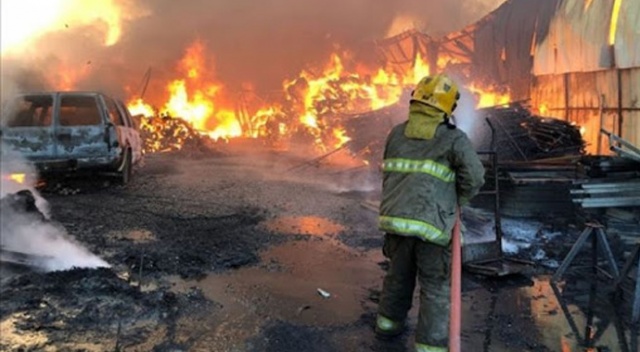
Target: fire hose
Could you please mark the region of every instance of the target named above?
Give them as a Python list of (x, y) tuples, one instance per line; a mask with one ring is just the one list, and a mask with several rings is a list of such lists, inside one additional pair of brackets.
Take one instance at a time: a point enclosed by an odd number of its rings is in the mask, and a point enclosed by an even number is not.
[(460, 210), (458, 207), (456, 214), (456, 219), (453, 230), (452, 237), (452, 253), (451, 276), (451, 285), (450, 298), (451, 302), (450, 315), (449, 338), (449, 352), (460, 352), (461, 344), (461, 287), (461, 266), (462, 262), (461, 253), (461, 242), (460, 219)]

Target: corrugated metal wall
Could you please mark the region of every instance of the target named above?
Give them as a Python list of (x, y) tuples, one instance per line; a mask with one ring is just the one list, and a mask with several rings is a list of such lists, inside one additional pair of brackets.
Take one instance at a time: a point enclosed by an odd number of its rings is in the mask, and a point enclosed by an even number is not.
[[(603, 128), (618, 133), (620, 129), (619, 112), (622, 112), (622, 137), (636, 145), (640, 145), (640, 68), (620, 70), (620, 81), (622, 96), (622, 105), (619, 104), (618, 87), (618, 70), (612, 70), (583, 73), (569, 73), (562, 75), (548, 75), (536, 77), (533, 84), (531, 97), (533, 106), (541, 110), (541, 114), (574, 122), (582, 127), (583, 137), (588, 144), (587, 151), (592, 154), (608, 154), (608, 141), (599, 134), (601, 123)], [(600, 111), (600, 100), (603, 96), (602, 115)], [(597, 147), (600, 140), (600, 148)]]
[[(572, 121), (584, 128), (583, 136), (589, 145), (587, 149), (589, 153), (608, 153), (608, 141), (599, 132), (600, 126), (617, 134), (636, 145), (640, 144), (640, 0), (622, 0), (620, 15), (617, 24), (614, 46), (609, 46), (609, 29), (614, 1), (561, 0), (550, 26), (549, 35), (536, 47), (532, 74), (539, 76), (533, 79), (531, 96), (534, 106), (548, 105), (548, 115)], [(601, 111), (600, 97), (604, 98)]]
[(640, 67), (635, 68), (622, 71), (622, 87), (623, 85), (622, 95), (623, 107), (628, 107), (638, 110), (630, 111), (626, 111), (623, 116), (622, 131), (622, 137), (637, 146), (640, 146)]
[(606, 69), (612, 66), (612, 52), (609, 48), (608, 41), (609, 26), (612, 11), (613, 1), (562, 0), (550, 24), (549, 33), (535, 49), (533, 71), (534, 75), (559, 74), (569, 72), (585, 72)]

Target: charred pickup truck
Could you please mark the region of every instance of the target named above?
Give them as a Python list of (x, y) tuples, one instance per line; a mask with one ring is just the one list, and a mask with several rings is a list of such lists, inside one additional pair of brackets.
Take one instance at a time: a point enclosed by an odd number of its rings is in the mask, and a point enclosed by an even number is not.
[(6, 164), (8, 152), (17, 152), (30, 163), (34, 165), (41, 175), (60, 173), (66, 174), (84, 172), (107, 173), (116, 177), (120, 184), (127, 184), (131, 177), (133, 167), (142, 158), (142, 145), (138, 128), (126, 106), (123, 102), (100, 92), (40, 92), (19, 95), (3, 107), (0, 129), (2, 143), (3, 151), (3, 164)]

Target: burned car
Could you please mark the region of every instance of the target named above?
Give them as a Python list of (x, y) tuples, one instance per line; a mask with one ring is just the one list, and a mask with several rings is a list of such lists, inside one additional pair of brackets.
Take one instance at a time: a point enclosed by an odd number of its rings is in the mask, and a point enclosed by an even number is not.
[(3, 107), (1, 134), (3, 149), (12, 149), (9, 151), (3, 150), (3, 160), (7, 152), (17, 152), (35, 166), (41, 175), (60, 173), (96, 172), (108, 174), (115, 177), (122, 184), (128, 183), (131, 177), (133, 166), (142, 159), (142, 144), (138, 129), (127, 108), (123, 102), (100, 92), (43, 92), (19, 95)]

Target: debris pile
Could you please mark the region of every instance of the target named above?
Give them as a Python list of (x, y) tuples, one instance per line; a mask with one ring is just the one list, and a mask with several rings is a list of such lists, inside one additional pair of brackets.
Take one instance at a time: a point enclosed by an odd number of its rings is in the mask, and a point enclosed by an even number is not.
[[(585, 151), (585, 144), (579, 128), (566, 121), (533, 115), (526, 107), (519, 103), (512, 103), (507, 106), (486, 108), (478, 110), (478, 118), (488, 119), (495, 131), (494, 142), (495, 150), (499, 151), (498, 155), (499, 161), (528, 161), (575, 155), (583, 155)], [(490, 127), (485, 123), (484, 137), (476, 149), (481, 150), (490, 150), (492, 141)]]
[[(529, 161), (550, 158), (584, 154), (585, 145), (578, 127), (572, 125), (568, 122), (534, 115), (524, 106), (518, 103), (513, 103), (507, 106), (485, 108), (477, 110), (476, 118), (488, 119), (494, 128), (495, 132), (495, 149), (499, 151), (499, 161)], [(371, 163), (378, 163), (382, 155), (387, 134), (393, 126), (407, 119), (407, 104), (399, 103), (382, 109), (355, 115), (345, 116), (347, 133), (351, 138), (349, 149)], [(492, 137), (490, 126), (484, 120), (480, 128), (481, 141), (476, 142), (476, 150), (490, 150)]]
[(206, 141), (211, 139), (209, 137), (198, 132), (194, 129), (189, 122), (180, 118), (166, 116), (158, 117), (141, 118), (140, 133), (143, 144), (143, 152), (148, 153), (177, 151), (198, 152), (206, 152), (211, 150)]
[[(377, 110), (359, 114), (345, 116), (345, 125), (348, 135), (352, 137), (348, 144), (349, 152), (356, 154), (371, 165), (377, 165), (381, 160), (387, 136), (390, 130), (397, 124), (406, 120), (408, 108), (407, 104), (399, 103)], [(400, 101), (407, 101), (406, 99)]]
[(617, 235), (624, 241), (630, 244), (636, 243), (640, 237), (638, 230), (640, 223), (640, 183), (638, 179), (640, 175), (640, 162), (627, 158), (615, 156), (584, 156), (580, 162), (579, 173), (581, 180), (571, 192), (573, 198), (573, 202), (579, 204), (585, 211), (585, 217), (593, 217), (601, 221), (607, 228), (608, 233)]

